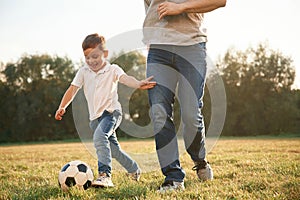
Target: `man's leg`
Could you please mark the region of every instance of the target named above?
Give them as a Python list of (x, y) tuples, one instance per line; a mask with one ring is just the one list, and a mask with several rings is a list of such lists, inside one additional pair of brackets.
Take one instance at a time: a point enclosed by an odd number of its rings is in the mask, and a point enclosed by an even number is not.
[(173, 121), (173, 113), (174, 95), (177, 84), (177, 80), (178, 74), (172, 67), (173, 54), (167, 51), (160, 49), (156, 45), (156, 49), (150, 48), (147, 61), (147, 76), (154, 76), (154, 81), (158, 82), (156, 86), (148, 91), (149, 101), (151, 108), (151, 118), (153, 122), (155, 135), (156, 149), (161, 168), (164, 175), (166, 176), (165, 181), (170, 181), (183, 182), (185, 175), (185, 173), (180, 165), (178, 147), (175, 127)]
[(178, 93), (181, 110), (181, 114), (183, 126), (183, 133), (185, 144), (187, 151), (191, 157), (195, 164), (194, 168), (197, 172), (199, 179), (204, 180), (213, 179), (213, 172), (210, 166), (206, 160), (205, 135), (205, 131), (204, 120), (201, 110), (203, 106), (203, 102), (202, 100), (204, 93), (206, 70), (206, 54), (205, 43), (201, 43), (188, 47), (180, 47), (180, 58), (178, 58), (178, 69), (181, 75), (179, 79), (178, 89)]
[(178, 56), (177, 60), (176, 65), (180, 74), (178, 88), (178, 97), (180, 105), (181, 111), (181, 117), (183, 125), (183, 135), (187, 151), (190, 155), (193, 161), (199, 161), (204, 160), (206, 155), (205, 144), (205, 132), (204, 119), (201, 110), (203, 106), (202, 98), (204, 93), (206, 70), (206, 57), (205, 42), (200, 44), (184, 47), (178, 47), (177, 52), (176, 52)]

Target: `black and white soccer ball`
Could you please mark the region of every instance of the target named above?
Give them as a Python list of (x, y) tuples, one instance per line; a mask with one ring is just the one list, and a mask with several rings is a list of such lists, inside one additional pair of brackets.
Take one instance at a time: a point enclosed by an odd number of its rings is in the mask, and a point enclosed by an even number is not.
[(74, 186), (80, 189), (84, 189), (85, 190), (90, 187), (94, 178), (93, 172), (89, 165), (79, 160), (75, 160), (70, 162), (63, 166), (59, 173), (58, 178), (59, 185), (63, 191), (67, 191), (69, 188)]

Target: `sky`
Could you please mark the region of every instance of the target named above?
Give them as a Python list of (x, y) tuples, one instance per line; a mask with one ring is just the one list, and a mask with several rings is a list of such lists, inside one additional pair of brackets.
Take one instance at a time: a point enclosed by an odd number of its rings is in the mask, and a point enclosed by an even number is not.
[[(15, 62), (24, 54), (41, 54), (46, 53), (51, 55), (66, 56), (76, 62), (84, 59), (81, 49), (81, 44), (86, 35), (93, 33), (98, 33), (104, 36), (108, 40), (112, 40), (122, 34), (141, 29), (145, 15), (144, 5), (142, 0), (132, 0), (128, 1), (116, 0), (103, 1), (98, 0), (0, 0), (0, 63)], [(238, 50), (244, 50), (250, 47), (255, 47), (260, 43), (267, 43), (271, 49), (281, 51), (285, 56), (289, 56), (294, 60), (293, 64), (296, 70), (296, 79), (294, 87), (300, 89), (300, 28), (299, 24), (300, 14), (299, 10), (300, 6), (300, 0), (227, 0), (226, 7), (218, 9), (212, 12), (205, 14), (206, 25), (208, 32), (208, 38), (207, 49), (208, 55), (214, 62), (220, 57), (230, 48), (234, 48)]]

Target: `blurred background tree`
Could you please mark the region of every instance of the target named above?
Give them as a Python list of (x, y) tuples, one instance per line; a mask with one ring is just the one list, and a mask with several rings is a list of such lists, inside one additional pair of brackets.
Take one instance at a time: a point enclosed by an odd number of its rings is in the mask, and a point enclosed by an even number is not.
[(291, 87), (295, 78), (295, 70), (291, 58), (282, 54), (281, 52), (270, 49), (267, 44), (259, 44), (257, 48), (249, 48), (244, 51), (238, 51), (233, 49), (229, 49), (222, 60), (218, 64), (225, 85), (227, 98), (227, 113), (225, 125), (223, 132), (224, 135), (250, 135), (273, 134), (277, 134), (289, 132), (299, 132), (300, 127), (298, 122), (300, 118), (299, 111), (299, 91), (293, 91)]
[[(119, 94), (119, 100), (123, 108), (129, 103), (129, 107), (128, 114), (124, 108), (123, 111), (123, 123), (134, 123), (140, 126), (146, 126), (150, 123), (149, 110), (148, 98), (146, 90), (130, 89), (126, 86), (122, 84), (119, 84), (118, 92)], [(126, 73), (135, 77), (136, 79), (141, 80), (146, 78), (146, 59), (142, 52), (138, 51), (134, 51), (130, 52), (121, 52), (118, 54), (114, 54), (110, 59), (111, 63), (116, 64), (123, 68)], [(131, 137), (124, 132), (120, 129), (118, 129), (118, 135), (125, 137)], [(131, 91), (133, 93), (127, 93)]]
[[(295, 78), (295, 70), (291, 58), (269, 48), (267, 44), (260, 44), (255, 48), (249, 48), (244, 51), (229, 49), (221, 60), (217, 61), (218, 72), (213, 72), (208, 75), (207, 81), (213, 83), (216, 77), (221, 76), (226, 90), (227, 104), (226, 119), (222, 135), (238, 136), (294, 133), (299, 134), (300, 130), (300, 91), (291, 88)], [(9, 142), (17, 142), (74, 139), (78, 137), (73, 118), (72, 109), (69, 108), (62, 122), (55, 121), (54, 114), (65, 91), (71, 82), (78, 67), (67, 57), (52, 56), (46, 55), (24, 55), (15, 63), (0, 63), (0, 143)], [(139, 126), (147, 126), (150, 122), (147, 91), (141, 90), (134, 90), (130, 93), (127, 86), (119, 84), (119, 99), (122, 105), (129, 103), (129, 109), (124, 111), (123, 123), (135, 123)], [(140, 80), (146, 77), (146, 59), (143, 53), (137, 51), (116, 53), (110, 58), (110, 62), (117, 64), (122, 67), (124, 71)], [(203, 111), (207, 128), (210, 122), (211, 108), (209, 91), (206, 86), (205, 91)], [(178, 129), (180, 117), (180, 108), (176, 100), (174, 120)], [(118, 131), (119, 137), (131, 137), (120, 129)], [(79, 93), (78, 98), (84, 103), (83, 94)], [(84, 104), (82, 110), (87, 110)], [(84, 112), (83, 117), (87, 118)]]
[(1, 136), (0, 137), (0, 142), (13, 142), (34, 141), (54, 139), (61, 139), (74, 137), (75, 129), (73, 123), (71, 112), (66, 115), (66, 119), (64, 123), (56, 123), (54, 119), (54, 114), (62, 96), (65, 90), (69, 85), (74, 75), (74, 67), (72, 63), (68, 58), (54, 57), (47, 55), (25, 55), (15, 63), (7, 63), (1, 72), (2, 76), (0, 83), (1, 104), (0, 127)]

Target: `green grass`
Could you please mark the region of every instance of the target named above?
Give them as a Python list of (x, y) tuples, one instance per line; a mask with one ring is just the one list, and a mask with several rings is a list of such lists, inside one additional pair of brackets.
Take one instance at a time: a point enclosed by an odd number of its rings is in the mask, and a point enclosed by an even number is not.
[[(73, 188), (67, 193), (62, 192), (58, 186), (57, 173), (63, 165), (69, 161), (79, 159), (90, 164), (95, 172), (97, 168), (97, 160), (90, 154), (82, 143), (35, 144), (14, 146), (0, 146), (0, 199), (107, 199), (229, 199), (300, 199), (300, 138), (294, 138), (268, 138), (250, 139), (244, 138), (236, 139), (220, 139), (208, 155), (208, 159), (214, 169), (214, 181), (200, 182), (192, 169), (192, 162), (186, 153), (181, 154), (181, 163), (187, 174), (185, 181), (186, 191), (178, 193), (158, 194), (156, 190), (162, 182), (164, 178), (160, 171), (155, 163), (142, 164), (148, 161), (145, 155), (139, 162), (144, 170), (140, 182), (135, 182), (128, 179), (124, 170), (114, 161), (113, 181), (116, 187), (107, 189), (97, 189), (93, 188), (83, 191)], [(154, 143), (150, 140), (144, 141), (122, 141), (121, 145), (126, 152), (141, 153), (154, 153)], [(156, 167), (145, 169), (147, 165), (152, 165)]]

